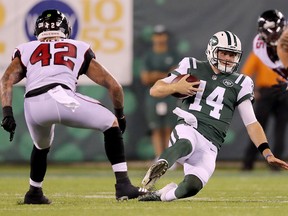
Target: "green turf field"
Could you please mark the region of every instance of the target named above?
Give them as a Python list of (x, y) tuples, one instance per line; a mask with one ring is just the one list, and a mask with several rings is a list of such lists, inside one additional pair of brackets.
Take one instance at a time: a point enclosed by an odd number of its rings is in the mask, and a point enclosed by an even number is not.
[[(0, 216), (12, 215), (19, 216), (25, 215), (30, 216), (36, 215), (47, 216), (59, 215), (63, 216), (82, 215), (113, 215), (122, 216), (149, 215), (166, 216), (173, 215), (180, 216), (185, 215), (198, 216), (244, 216), (248, 215), (267, 216), (275, 216), (288, 215), (288, 172), (284, 171), (277, 173), (262, 169), (247, 173), (234, 170), (217, 169), (207, 186), (197, 195), (193, 198), (166, 203), (158, 202), (139, 202), (136, 200), (132, 200), (121, 202), (116, 201), (114, 195), (114, 176), (109, 167), (105, 168), (91, 165), (87, 166), (63, 166), (49, 166), (46, 179), (44, 186), (44, 192), (54, 203), (50, 205), (24, 205), (18, 204), (23, 198), (24, 194), (28, 188), (29, 169), (25, 166), (0, 166)], [(179, 182), (183, 176), (182, 171), (178, 169), (177, 171), (169, 171), (157, 184), (158, 188), (172, 181)], [(145, 169), (133, 168), (130, 171), (130, 176), (134, 184), (139, 184), (145, 173)]]

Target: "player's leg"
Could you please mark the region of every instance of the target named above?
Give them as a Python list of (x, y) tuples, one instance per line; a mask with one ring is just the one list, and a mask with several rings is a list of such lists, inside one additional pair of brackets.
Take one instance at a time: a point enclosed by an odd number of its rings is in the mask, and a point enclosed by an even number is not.
[(180, 161), (185, 159), (184, 166), (185, 179), (178, 185), (171, 183), (167, 185), (163, 188), (159, 190), (146, 195), (140, 198), (139, 201), (171, 201), (176, 199), (180, 199), (193, 196), (197, 194), (206, 184), (212, 175), (215, 169), (215, 163), (217, 155), (217, 148), (209, 141), (196, 131), (196, 137), (190, 141), (198, 143), (194, 146), (193, 153), (186, 157), (180, 159)]
[(180, 199), (193, 196), (195, 195), (205, 186), (215, 170), (217, 153), (218, 151), (216, 147), (209, 141), (196, 131), (196, 137), (195, 142), (197, 143), (194, 148), (193, 154), (187, 159), (185, 160), (184, 165), (184, 171), (185, 177), (183, 181), (175, 188), (165, 192), (165, 193), (161, 194), (161, 201), (171, 201), (176, 199)]
[(115, 187), (116, 189), (116, 199), (127, 199), (135, 198), (145, 193), (139, 188), (135, 187), (132, 185), (128, 176), (128, 172), (124, 149), (123, 137), (116, 118), (114, 114), (104, 106), (100, 104), (100, 102), (89, 97), (79, 94), (73, 94), (69, 91), (68, 94), (76, 99), (81, 105), (73, 112), (66, 107), (61, 105), (58, 106), (61, 122), (67, 126), (92, 129), (101, 131), (104, 135), (104, 142), (105, 150), (107, 157), (111, 164), (115, 175), (116, 181)]
[[(276, 157), (281, 158), (283, 155), (284, 150), (285, 152), (285, 134), (287, 126), (288, 118), (286, 114), (288, 107), (288, 91), (284, 92), (280, 91), (278, 95), (278, 99), (276, 103), (275, 104), (275, 112), (274, 132), (274, 138), (273, 153)], [(272, 170), (281, 170), (277, 168), (279, 167), (271, 167)]]
[[(57, 114), (52, 112), (54, 106), (55, 109), (55, 103), (51, 100), (46, 101), (43, 97), (39, 96), (38, 95), (38, 99), (34, 98), (25, 99), (25, 117), (26, 121), (32, 140), (34, 144), (30, 160), (30, 186), (29, 191), (25, 194), (24, 203), (27, 204), (49, 204), (52, 202), (44, 196), (42, 189), (42, 184), (46, 173), (47, 167), (47, 157), (54, 135), (54, 125), (50, 124), (53, 119), (57, 119)], [(48, 112), (38, 112), (44, 109)], [(42, 114), (45, 113), (45, 116)]]
[(171, 167), (179, 158), (186, 157), (192, 153), (193, 147), (192, 142), (191, 144), (190, 138), (189, 131), (191, 131), (192, 127), (182, 124), (176, 126), (171, 135), (170, 142), (170, 147), (164, 150), (164, 152), (160, 155), (159, 160), (154, 163), (148, 170), (142, 181), (142, 185), (147, 189), (151, 189), (159, 178), (167, 171), (167, 169)]
[(153, 145), (156, 158), (160, 158), (159, 157), (163, 151), (162, 142), (162, 128), (153, 128), (155, 129), (151, 129), (151, 138)]

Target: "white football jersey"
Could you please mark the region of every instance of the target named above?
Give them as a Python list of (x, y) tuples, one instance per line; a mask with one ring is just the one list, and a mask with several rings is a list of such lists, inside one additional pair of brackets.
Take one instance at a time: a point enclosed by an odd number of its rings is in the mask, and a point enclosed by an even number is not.
[(275, 62), (272, 61), (269, 57), (267, 51), (267, 47), (266, 43), (262, 40), (259, 34), (254, 38), (253, 43), (253, 51), (258, 58), (266, 65), (270, 68), (275, 70), (279, 69), (283, 69), (284, 68), (283, 63), (279, 60)]
[(18, 57), (20, 58), (24, 69), (26, 72), (26, 93), (34, 89), (53, 83), (59, 83), (64, 84), (74, 91), (75, 91), (78, 76), (86, 72), (91, 59), (96, 57), (87, 43), (80, 41), (68, 39), (62, 39), (58, 41), (41, 42), (39, 41), (33, 41), (21, 44), (17, 46), (13, 54), (13, 58)]

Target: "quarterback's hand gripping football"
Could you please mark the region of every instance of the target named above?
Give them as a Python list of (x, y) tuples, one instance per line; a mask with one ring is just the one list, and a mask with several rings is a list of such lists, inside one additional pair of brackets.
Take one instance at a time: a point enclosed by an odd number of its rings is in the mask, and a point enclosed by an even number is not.
[(189, 82), (186, 80), (190, 75), (188, 74), (183, 77), (176, 83), (175, 82), (176, 91), (182, 94), (188, 95), (191, 96), (195, 95), (197, 91), (202, 91), (199, 87), (200, 81), (193, 82)]
[(125, 116), (123, 112), (123, 108), (117, 109), (115, 107), (114, 111), (115, 109), (115, 115), (118, 121), (119, 127), (123, 135), (124, 131), (125, 133), (126, 125), (126, 120)]
[(14, 118), (13, 115), (12, 107), (10, 106), (7, 106), (3, 107), (3, 119), (1, 123), (1, 127), (5, 128), (3, 129), (10, 133), (10, 141), (12, 141), (13, 140), (16, 127), (16, 123)]

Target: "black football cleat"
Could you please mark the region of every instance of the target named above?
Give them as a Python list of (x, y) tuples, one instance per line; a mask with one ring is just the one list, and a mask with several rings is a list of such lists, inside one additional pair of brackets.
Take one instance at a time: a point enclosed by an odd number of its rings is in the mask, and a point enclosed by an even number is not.
[(24, 204), (51, 204), (51, 202), (48, 198), (44, 196), (42, 189), (43, 188), (39, 188), (32, 186), (31, 185), (29, 190), (25, 195), (24, 200)]
[(155, 191), (151, 192), (150, 192), (144, 195), (139, 197), (138, 200), (139, 201), (161, 201), (161, 198), (159, 194)]
[(144, 195), (149, 192), (147, 190), (143, 188), (137, 187), (134, 186), (129, 183), (117, 183), (116, 185), (115, 183), (116, 195), (116, 200), (120, 200), (118, 201), (132, 199), (137, 198), (140, 196)]

